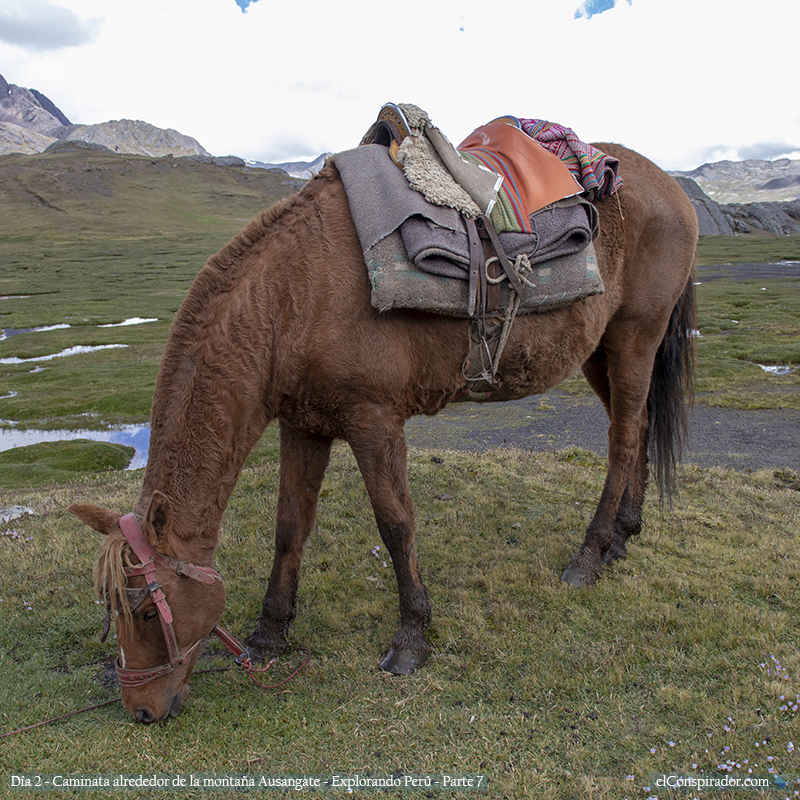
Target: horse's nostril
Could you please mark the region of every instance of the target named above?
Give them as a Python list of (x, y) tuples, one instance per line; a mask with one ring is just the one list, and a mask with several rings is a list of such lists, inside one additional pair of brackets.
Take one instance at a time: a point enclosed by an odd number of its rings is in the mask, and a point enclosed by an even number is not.
[(135, 711), (133, 715), (136, 721), (142, 723), (147, 724), (151, 723), (155, 721), (155, 717), (149, 709), (140, 708)]

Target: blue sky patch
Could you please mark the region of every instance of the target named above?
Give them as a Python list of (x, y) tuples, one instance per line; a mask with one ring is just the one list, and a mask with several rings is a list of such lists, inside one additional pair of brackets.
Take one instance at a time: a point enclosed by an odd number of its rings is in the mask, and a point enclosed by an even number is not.
[[(585, 0), (575, 12), (575, 19), (584, 18), (589, 19), (595, 15), (600, 14), (613, 8), (616, 4), (616, 0)], [(628, 4), (631, 5), (631, 0), (627, 0)]]
[(258, 0), (235, 0), (236, 4), (240, 7), (243, 14), (250, 4)]

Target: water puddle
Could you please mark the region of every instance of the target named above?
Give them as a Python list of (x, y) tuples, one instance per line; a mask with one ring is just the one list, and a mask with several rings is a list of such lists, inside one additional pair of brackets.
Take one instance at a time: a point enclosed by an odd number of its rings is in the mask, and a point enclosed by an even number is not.
[(0, 359), (0, 364), (19, 364), (43, 361), (48, 361), (57, 358), (89, 353), (108, 349), (121, 348), (125, 348), (130, 345), (124, 344), (110, 344), (99, 346), (77, 346), (65, 349), (57, 353), (43, 356), (26, 358), (11, 357)]
[[(73, 327), (69, 324), (63, 323), (53, 325), (33, 327), (18, 329), (11, 328), (0, 330), (0, 341), (22, 334), (67, 329)], [(158, 322), (158, 318), (146, 318), (134, 317), (121, 321), (123, 322), (98, 325), (97, 328), (108, 328), (123, 327)], [(12, 299), (9, 297), (0, 297), (0, 299)]]
[(61, 441), (73, 441), (77, 439), (115, 443), (134, 447), (135, 453), (130, 463), (126, 469), (130, 470), (143, 468), (146, 464), (149, 446), (150, 424), (121, 426), (106, 431), (88, 430), (78, 430), (74, 431), (58, 430), (47, 431), (41, 430), (20, 430), (0, 429), (0, 451), (46, 442)]
[(792, 374), (797, 370), (797, 366), (783, 365), (767, 365), (757, 364), (761, 369), (767, 373), (773, 375), (787, 375)]
[(66, 329), (71, 327), (69, 324), (64, 323), (54, 325), (28, 328), (18, 329), (6, 329), (0, 330), (0, 341), (2, 341), (16, 335), (34, 332), (43, 332), (62, 329)]
[(97, 327), (103, 328), (122, 327), (142, 324), (154, 322), (158, 322), (158, 318), (145, 318), (133, 317), (135, 318), (130, 318), (118, 323), (100, 325)]

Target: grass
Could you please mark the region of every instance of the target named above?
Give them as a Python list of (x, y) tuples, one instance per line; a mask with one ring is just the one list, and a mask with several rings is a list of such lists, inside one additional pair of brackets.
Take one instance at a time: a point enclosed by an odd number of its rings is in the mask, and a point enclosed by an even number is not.
[(71, 149), (55, 153), (32, 155), (13, 154), (0, 157), (0, 219), (13, 221), (3, 229), (6, 236), (38, 242), (41, 238), (56, 240), (137, 238), (143, 236), (181, 236), (189, 232), (201, 235), (211, 232), (232, 233), (256, 213), (295, 190), (297, 182), (282, 174), (266, 170), (219, 166), (199, 163), (195, 160), (169, 157), (157, 158)]
[[(791, 743), (800, 744), (800, 719), (792, 706), (800, 692), (799, 619), (800, 497), (796, 473), (682, 469), (680, 497), (671, 513), (648, 502), (646, 527), (627, 560), (609, 570), (592, 590), (575, 592), (558, 583), (560, 569), (577, 546), (603, 482), (604, 460), (582, 450), (535, 454), (505, 450), (478, 455), (438, 451), (442, 464), (417, 449), (410, 454), (410, 478), (418, 509), (420, 559), (436, 612), (428, 635), (436, 650), (429, 664), (410, 678), (388, 677), (375, 666), (391, 639), (397, 615), (396, 585), (382, 554), (363, 485), (348, 447), (337, 446), (323, 490), (319, 519), (306, 556), (292, 640), (311, 648), (312, 660), (296, 679), (276, 692), (260, 692), (238, 671), (197, 676), (182, 716), (162, 726), (133, 726), (117, 705), (4, 741), (0, 772), (179, 773), (484, 773), (490, 778), (490, 797), (608, 798), (668, 796), (645, 790), (653, 774), (717, 772), (800, 775)], [(63, 511), (69, 501), (100, 499), (114, 509), (132, 506), (139, 476), (119, 473), (34, 491), (0, 492), (0, 506), (19, 502), (40, 512), (12, 523), (17, 536), (0, 536), (0, 677), (4, 731), (117, 695), (108, 678), (115, 645), (96, 641), (103, 612), (91, 596), (90, 568), (98, 538)], [(247, 469), (232, 497), (217, 558), (230, 598), (223, 624), (245, 637), (257, 617), (269, 565), (278, 473), (275, 462), (264, 461)], [(207, 642), (201, 667), (229, 664), (215, 642)], [(297, 663), (292, 656), (279, 662), (276, 678)]]
[[(115, 424), (146, 422), (162, 349), (174, 313), (205, 259), (224, 244), (231, 232), (164, 238), (68, 241), (0, 239), (0, 298), (0, 324), (2, 330), (64, 325), (71, 327), (12, 336), (0, 341), (0, 426), (22, 428), (102, 429)], [(698, 286), (700, 321), (698, 388), (701, 402), (747, 408), (759, 407), (800, 408), (799, 372), (786, 376), (767, 375), (757, 364), (800, 364), (800, 294), (797, 281), (738, 282), (713, 280)], [(126, 348), (110, 349), (46, 361), (33, 361), (76, 346), (100, 347), (125, 344)], [(777, 239), (758, 239), (761, 258), (773, 258)], [(583, 378), (573, 378), (562, 387), (574, 393), (589, 392)], [(124, 327), (103, 327), (136, 317), (158, 321)], [(701, 261), (708, 260), (705, 240), (701, 240)], [(22, 363), (3, 363), (16, 358)]]
[(698, 264), (704, 266), (725, 263), (756, 263), (779, 262), (784, 260), (795, 261), (800, 260), (800, 235), (780, 237), (765, 235), (741, 236), (705, 236), (700, 238), (698, 246)]
[[(698, 341), (698, 363), (696, 387), (701, 401), (709, 405), (742, 408), (800, 408), (800, 280), (704, 280), (702, 268), (699, 272), (698, 301), (698, 325), (701, 337)], [(779, 365), (793, 367), (794, 371), (785, 375), (769, 375), (761, 366)]]

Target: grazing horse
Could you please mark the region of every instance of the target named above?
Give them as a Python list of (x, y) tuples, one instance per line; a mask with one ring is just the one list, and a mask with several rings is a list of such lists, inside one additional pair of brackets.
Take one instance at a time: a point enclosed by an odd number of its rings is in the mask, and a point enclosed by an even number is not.
[[(348, 441), (363, 476), (380, 534), (391, 556), (399, 590), (400, 626), (380, 667), (396, 674), (410, 673), (424, 663), (431, 649), (423, 634), (432, 614), (429, 594), (421, 578), (415, 546), (414, 508), (408, 484), (404, 424), (412, 415), (437, 413), (464, 390), (462, 364), (471, 347), (469, 321), (413, 311), (377, 312), (371, 305), (368, 275), (339, 174), (330, 163), (298, 193), (262, 213), (205, 264), (176, 315), (165, 350), (153, 402), (149, 458), (134, 511), (124, 516), (86, 503), (70, 507), (81, 520), (105, 535), (95, 568), (96, 582), (115, 607), (123, 704), (137, 721), (149, 722), (177, 715), (185, 699), (200, 640), (214, 629), (224, 608), (224, 589), (212, 565), (223, 514), (247, 456), (269, 422), (278, 417), (280, 430), (280, 475), (274, 560), (261, 616), (247, 643), (257, 657), (286, 649), (286, 631), (294, 617), (303, 547), (314, 525), (320, 488), (334, 438)], [(614, 144), (597, 146), (619, 160), (625, 188), (598, 204), (601, 231), (595, 243), (605, 292), (551, 312), (517, 317), (505, 348), (491, 400), (512, 400), (549, 390), (579, 367), (604, 404), (610, 420), (607, 476), (596, 512), (562, 579), (576, 587), (595, 581), (604, 562), (626, 555), (626, 540), (639, 531), (650, 455), (667, 492), (685, 427), (684, 393), (690, 389), (695, 305), (692, 277), (698, 227), (693, 207), (677, 183), (644, 157)], [(144, 542), (132, 550), (121, 529), (127, 526)], [(144, 575), (142, 547), (159, 553)], [(171, 615), (168, 637), (163, 616)]]

